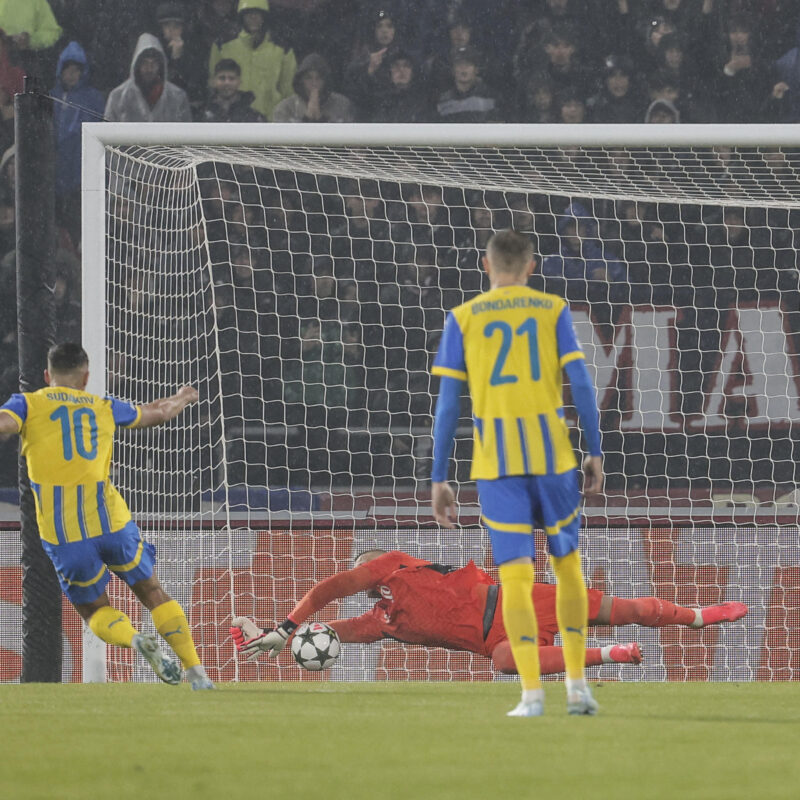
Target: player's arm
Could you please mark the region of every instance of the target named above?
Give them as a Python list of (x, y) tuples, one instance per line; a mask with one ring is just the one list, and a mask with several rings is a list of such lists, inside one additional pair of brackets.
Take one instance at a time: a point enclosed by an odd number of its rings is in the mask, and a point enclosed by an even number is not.
[(7, 402), (0, 406), (0, 438), (5, 438), (8, 436), (20, 433), (27, 417), (27, 400), (23, 394), (18, 393), (11, 396)]
[(456, 318), (451, 311), (446, 318), (441, 340), (432, 370), (433, 374), (440, 376), (440, 385), (433, 426), (433, 463), (431, 477), (431, 495), (433, 514), (436, 521), (445, 528), (454, 528), (457, 511), (454, 492), (447, 482), (448, 469), (460, 412), (460, 400), (463, 384), (467, 377), (462, 334)]
[(6, 437), (14, 434), (18, 434), (20, 429), (18, 420), (9, 413), (6, 413), (4, 410), (0, 409), (0, 437)]
[(335, 620), (328, 623), (336, 632), (342, 643), (371, 643), (384, 639), (379, 622), (371, 611), (360, 616), (347, 619)]
[(197, 401), (199, 396), (197, 390), (190, 386), (183, 386), (175, 394), (138, 407), (139, 414), (138, 419), (127, 427), (134, 428), (142, 428), (153, 427), (164, 423), (176, 417), (183, 411), (185, 407)]
[(261, 652), (267, 652), (271, 658), (281, 652), (289, 638), (298, 626), (315, 613), (321, 610), (331, 602), (374, 587), (376, 583), (375, 575), (366, 564), (353, 569), (342, 572), (321, 581), (317, 584), (301, 599), (283, 622), (274, 629), (261, 629), (253, 621), (243, 617), (233, 617), (230, 631), (238, 651), (251, 659), (257, 658)]
[(572, 396), (590, 454), (584, 459), (583, 468), (585, 478), (584, 483), (584, 493), (598, 493), (602, 488), (603, 482), (601, 438), (596, 393), (586, 366), (584, 356), (576, 338), (569, 308), (565, 305), (558, 319), (556, 332), (561, 364), (569, 379)]
[(440, 388), (435, 413), (433, 429), (433, 463), (431, 477), (432, 506), (435, 520), (445, 528), (454, 528), (457, 515), (454, 493), (447, 480), (449, 462), (453, 450), (455, 434), (459, 418), (462, 381), (444, 375), (440, 381)]

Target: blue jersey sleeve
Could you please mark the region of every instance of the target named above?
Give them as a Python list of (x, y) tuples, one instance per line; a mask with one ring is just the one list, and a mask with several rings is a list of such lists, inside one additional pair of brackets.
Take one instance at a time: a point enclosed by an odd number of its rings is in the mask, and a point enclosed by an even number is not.
[(566, 364), (576, 359), (583, 359), (584, 355), (582, 349), (577, 340), (570, 312), (569, 307), (565, 305), (561, 312), (557, 321), (556, 330), (556, 337), (560, 362), (562, 367)]
[(137, 421), (140, 416), (140, 412), (137, 407), (127, 402), (115, 398), (109, 397), (107, 398), (111, 403), (111, 407), (114, 423), (119, 427), (128, 427)]
[(19, 429), (21, 430), (27, 418), (28, 410), (27, 400), (23, 394), (15, 393), (9, 399), (6, 403), (0, 406), (0, 410), (7, 412), (16, 419), (19, 425)]
[(438, 351), (432, 369), (432, 373), (441, 376), (450, 377), (463, 381), (467, 380), (467, 373), (464, 353), (463, 334), (454, 315), (451, 311), (447, 316), (444, 327)]
[(586, 442), (591, 456), (602, 456), (601, 439), (596, 393), (584, 360), (580, 358), (566, 364), (565, 370), (569, 379), (573, 399), (583, 431), (586, 437)]
[(441, 379), (433, 427), (433, 461), (431, 477), (432, 482), (443, 482), (447, 480), (449, 462), (453, 447), (454, 439), (459, 417), (460, 405), (460, 396), (463, 382), (443, 375)]

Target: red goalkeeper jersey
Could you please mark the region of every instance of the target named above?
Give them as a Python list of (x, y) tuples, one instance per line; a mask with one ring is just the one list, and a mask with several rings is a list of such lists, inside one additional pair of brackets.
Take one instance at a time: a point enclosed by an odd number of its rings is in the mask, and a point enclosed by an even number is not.
[[(301, 600), (288, 617), (299, 624), (332, 601), (364, 590), (380, 598), (372, 609), (360, 617), (331, 622), (343, 642), (372, 642), (387, 638), (409, 643), (475, 652), (487, 656), (506, 637), (500, 610), (500, 589), (490, 576), (471, 561), (462, 568), (446, 567), (410, 556), (400, 551), (392, 551), (352, 570), (340, 573), (320, 582)], [(533, 596), (539, 625), (540, 644), (552, 644), (557, 628), (555, 604), (555, 585), (535, 584)], [(596, 616), (602, 594), (590, 589), (589, 618)]]
[[(543, 646), (552, 646), (558, 630), (556, 607), (556, 585), (547, 583), (535, 583), (532, 596), (538, 625), (538, 645)], [(507, 638), (498, 600), (498, 609), (495, 615), (493, 624), (486, 638), (485, 647), (486, 654), (490, 654), (499, 643)], [(600, 590), (588, 589), (588, 621), (596, 618), (599, 612), (603, 594)]]

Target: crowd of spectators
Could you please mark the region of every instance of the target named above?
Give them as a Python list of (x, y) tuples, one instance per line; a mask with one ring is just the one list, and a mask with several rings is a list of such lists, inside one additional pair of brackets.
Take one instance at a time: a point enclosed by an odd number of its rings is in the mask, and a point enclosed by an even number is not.
[[(0, 7), (0, 396), (16, 390), (16, 329), (12, 302), (15, 258), (13, 99), (27, 73), (53, 89), (57, 162), (57, 294), (66, 336), (79, 330), (80, 128), (84, 121), (315, 122), (729, 123), (800, 122), (800, 4), (786, 0), (366, 0), (27, 0)], [(713, 348), (719, 304), (755, 292), (796, 292), (795, 219), (777, 211), (695, 206), (696, 218), (683, 206), (446, 189), (428, 185), (336, 182), (286, 185), (277, 171), (236, 168), (227, 176), (215, 168), (201, 179), (208, 240), (221, 333), (220, 346), (230, 359), (252, 360), (231, 414), (293, 428), (309, 439), (264, 454), (283, 484), (297, 471), (401, 478), (415, 474), (412, 436), (375, 437), (370, 431), (407, 430), (431, 409), (427, 361), (445, 310), (482, 287), (478, 256), (492, 231), (511, 224), (534, 235), (543, 257), (538, 285), (591, 304), (597, 318), (613, 326), (616, 308), (627, 302), (684, 303), (711, 310), (695, 319), (697, 370), (686, 360), (686, 412), (694, 414), (703, 381), (702, 348)], [(132, 308), (149, 301), (132, 278), (127, 287)], [(123, 267), (142, 255), (139, 244), (118, 260)], [(124, 186), (117, 195), (122, 227), (127, 205)], [(782, 165), (764, 162), (766, 176)]]
[[(590, 307), (602, 339), (611, 345), (619, 316), (633, 303), (684, 308), (678, 321), (681, 412), (687, 419), (703, 415), (704, 397), (724, 346), (725, 311), (740, 304), (783, 302), (790, 330), (800, 330), (797, 249), (800, 214), (781, 209), (555, 197), (547, 194), (473, 190), (385, 180), (349, 180), (262, 168), (216, 166), (200, 173), (222, 356), (241, 382), (223, 401), (228, 420), (258, 420), (276, 440), (259, 458), (248, 457), (234, 444), (231, 474), (273, 484), (396, 482), (426, 475), (427, 464), (413, 448), (431, 415), (432, 387), (428, 369), (447, 310), (488, 287), (479, 263), (491, 231), (512, 226), (533, 236), (543, 257), (532, 284)], [(672, 436), (669, 448), (662, 435), (616, 434), (622, 409), (604, 413), (610, 486), (705, 476), (721, 481), (790, 481), (795, 473), (797, 438), (776, 434), (768, 447), (733, 458), (762, 434), (748, 428), (745, 413), (732, 414), (730, 428), (715, 437), (704, 431)], [(763, 162), (765, 187), (771, 173)]]

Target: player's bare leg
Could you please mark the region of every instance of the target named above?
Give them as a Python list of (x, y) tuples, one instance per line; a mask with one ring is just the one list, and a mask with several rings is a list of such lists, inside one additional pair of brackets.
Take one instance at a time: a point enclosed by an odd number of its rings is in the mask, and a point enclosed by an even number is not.
[(735, 621), (745, 616), (748, 612), (747, 606), (736, 601), (702, 608), (691, 608), (679, 606), (668, 601), (653, 597), (629, 599), (603, 596), (596, 619), (590, 620), (589, 625), (615, 625), (636, 624), (648, 627), (662, 627), (672, 625), (680, 625), (695, 628), (701, 628), (709, 625)]
[(146, 659), (160, 680), (171, 685), (177, 685), (181, 679), (181, 669), (176, 663), (164, 656), (154, 637), (140, 634), (133, 626), (128, 616), (123, 612), (111, 606), (107, 593), (103, 593), (100, 597), (89, 603), (75, 605), (76, 610), (97, 637), (110, 644), (135, 650)]
[(149, 577), (136, 583), (131, 587), (139, 600), (150, 612), (154, 623), (159, 633), (179, 657), (193, 690), (213, 689), (214, 687), (198, 657), (188, 622), (181, 606), (164, 591), (155, 573)]

